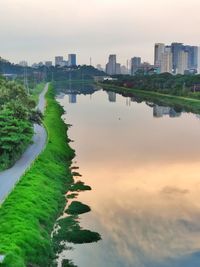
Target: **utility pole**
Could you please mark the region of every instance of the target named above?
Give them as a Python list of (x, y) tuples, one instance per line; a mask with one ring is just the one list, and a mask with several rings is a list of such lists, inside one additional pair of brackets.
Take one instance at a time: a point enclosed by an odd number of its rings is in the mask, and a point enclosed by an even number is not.
[(129, 74), (129, 60), (127, 58), (127, 74)]
[(28, 94), (30, 94), (28, 83), (27, 67), (25, 65), (24, 68), (24, 87)]

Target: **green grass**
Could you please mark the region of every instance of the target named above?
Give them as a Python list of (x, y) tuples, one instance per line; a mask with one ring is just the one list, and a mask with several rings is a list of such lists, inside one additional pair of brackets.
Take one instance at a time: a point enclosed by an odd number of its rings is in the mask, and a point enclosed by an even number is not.
[(54, 99), (54, 94), (51, 86), (46, 96), (47, 102), (47, 107), (44, 119), (44, 123), (48, 132), (48, 141), (45, 149), (40, 155), (31, 167), (21, 179), (15, 189), (4, 202), (0, 209), (0, 254), (7, 255), (4, 263), (0, 264), (1, 267), (28, 267), (35, 266), (46, 267), (50, 266), (54, 256), (53, 246), (50, 234), (51, 234), (55, 221), (62, 212), (66, 203), (65, 194), (73, 180), (70, 170), (71, 161), (74, 155), (74, 151), (68, 146), (66, 134), (67, 128), (61, 118), (63, 110)]
[(151, 91), (140, 90), (136, 89), (130, 89), (128, 88), (111, 85), (109, 85), (101, 84), (104, 90), (112, 91), (124, 94), (124, 95), (131, 94), (135, 96), (141, 97), (143, 101), (144, 100), (151, 101), (161, 105), (166, 105), (175, 107), (178, 109), (183, 109), (186, 111), (196, 113), (200, 113), (200, 100), (198, 99), (193, 98), (189, 97), (184, 97), (159, 93)]
[(65, 212), (68, 214), (73, 215), (77, 215), (89, 212), (90, 210), (91, 212), (91, 208), (89, 206), (82, 203), (78, 201), (72, 201), (72, 202), (66, 210)]

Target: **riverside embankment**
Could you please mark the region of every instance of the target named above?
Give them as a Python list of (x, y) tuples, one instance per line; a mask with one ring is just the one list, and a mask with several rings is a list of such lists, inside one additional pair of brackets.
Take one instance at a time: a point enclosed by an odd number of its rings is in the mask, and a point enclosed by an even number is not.
[(61, 118), (63, 110), (55, 100), (52, 86), (50, 85), (46, 96), (47, 106), (44, 118), (44, 123), (48, 133), (48, 138), (46, 146), (44, 150), (35, 161), (27, 172), (22, 177), (16, 187), (2, 205), (0, 209), (0, 255), (5, 256), (5, 260), (0, 265), (4, 267), (51, 266), (55, 255), (51, 238), (51, 234), (55, 221), (62, 212), (66, 203), (65, 194), (73, 180), (70, 168), (72, 158), (74, 157), (74, 151), (69, 147), (66, 135), (67, 127)]
[(119, 93), (125, 96), (136, 96), (142, 99), (142, 100), (151, 101), (161, 105), (165, 105), (183, 109), (186, 111), (196, 113), (200, 113), (200, 100), (198, 99), (186, 97), (177, 96), (173, 95), (157, 93), (157, 92), (141, 90), (136, 89), (132, 89), (124, 87), (117, 86), (109, 84), (101, 84), (101, 85), (105, 90)]

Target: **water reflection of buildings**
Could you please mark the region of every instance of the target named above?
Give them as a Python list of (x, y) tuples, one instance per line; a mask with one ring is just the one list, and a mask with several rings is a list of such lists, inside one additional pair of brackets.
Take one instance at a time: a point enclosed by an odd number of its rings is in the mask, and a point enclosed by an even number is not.
[(181, 116), (181, 112), (177, 112), (173, 109), (175, 108), (161, 106), (155, 105), (153, 108), (153, 116), (158, 118), (161, 117), (166, 116), (164, 115), (169, 115), (169, 117), (179, 117)]
[(112, 91), (108, 92), (107, 91), (108, 97), (109, 102), (116, 102), (116, 93), (114, 92), (110, 92)]
[(71, 94), (67, 95), (69, 96), (69, 103), (77, 103), (77, 95), (75, 94)]

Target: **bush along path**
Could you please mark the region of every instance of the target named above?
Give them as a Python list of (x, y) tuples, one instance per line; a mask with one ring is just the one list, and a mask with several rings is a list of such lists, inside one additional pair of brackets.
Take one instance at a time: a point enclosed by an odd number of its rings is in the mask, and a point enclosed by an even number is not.
[[(62, 119), (63, 110), (54, 98), (54, 91), (51, 84), (46, 95), (47, 106), (44, 118), (44, 123), (48, 133), (48, 138), (46, 146), (44, 150), (35, 161), (27, 172), (23, 176), (20, 180), (15, 189), (3, 203), (0, 209), (0, 267), (53, 267), (57, 266), (57, 258), (60, 252), (66, 249), (65, 242), (80, 243), (85, 243), (97, 241), (101, 239), (100, 234), (82, 229), (79, 224), (78, 214), (89, 211), (89, 207), (78, 202), (74, 201), (70, 207), (72, 215), (67, 215), (66, 205), (69, 198), (75, 198), (79, 192), (86, 190), (91, 190), (91, 188), (80, 181), (75, 181), (76, 173), (73, 173), (71, 165), (75, 155), (74, 151), (69, 145), (69, 140), (66, 135), (67, 131), (67, 126)], [(70, 261), (64, 258), (61, 266), (76, 266)], [(52, 230), (59, 226), (57, 233)]]
[[(45, 128), (43, 126), (36, 124), (34, 124), (34, 135), (32, 139), (32, 143), (25, 151), (17, 162), (10, 168), (4, 171), (0, 172), (0, 204), (1, 204), (15, 186), (15, 185), (26, 170), (31, 164), (34, 160), (41, 152), (44, 148), (46, 143), (47, 136)], [(41, 112), (44, 113), (45, 107), (45, 95), (48, 89), (48, 84), (46, 84), (46, 85), (40, 95), (39, 94), (39, 99), (38, 104), (36, 108)]]

